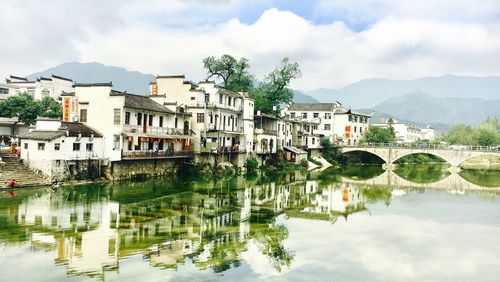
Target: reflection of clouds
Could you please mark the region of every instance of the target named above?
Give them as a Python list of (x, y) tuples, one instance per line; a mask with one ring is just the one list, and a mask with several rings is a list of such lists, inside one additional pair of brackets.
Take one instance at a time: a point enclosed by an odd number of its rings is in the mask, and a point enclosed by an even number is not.
[[(291, 274), (292, 278), (295, 272), (307, 272), (310, 265), (314, 268), (323, 267), (327, 273), (321, 273), (326, 276), (329, 272), (348, 277), (351, 272), (364, 275), (363, 279), (393, 281), (410, 280), (431, 280), (456, 279), (475, 280), (482, 278), (500, 277), (500, 243), (500, 227), (472, 224), (445, 224), (423, 219), (414, 219), (406, 216), (394, 215), (372, 217), (360, 215), (345, 223), (341, 222), (333, 226), (325, 222), (311, 221), (296, 219), (290, 220), (288, 226), (290, 234), (286, 247), (297, 251)], [(304, 240), (304, 238), (315, 238), (311, 240)]]
[(242, 254), (241, 257), (249, 266), (253, 273), (259, 276), (264, 277), (272, 276), (273, 274), (277, 274), (275, 270), (267, 257), (261, 252), (255, 239), (250, 239), (247, 246), (247, 251)]

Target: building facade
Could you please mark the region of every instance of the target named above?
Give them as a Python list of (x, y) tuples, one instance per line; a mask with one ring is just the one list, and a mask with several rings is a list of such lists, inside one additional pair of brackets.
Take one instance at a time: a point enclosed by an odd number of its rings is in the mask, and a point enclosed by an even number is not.
[(84, 170), (89, 174), (89, 170), (96, 169), (91, 176), (99, 177), (102, 162), (104, 154), (104, 142), (102, 134), (90, 127), (78, 122), (62, 122), (56, 119), (38, 118), (35, 129), (31, 129), (29, 133), (20, 136), (21, 158), (26, 165), (32, 169), (40, 171), (45, 175), (51, 178), (62, 179), (68, 176), (76, 176)]
[[(33, 96), (36, 100), (40, 100), (44, 97), (51, 97), (58, 101), (62, 93), (67, 92), (72, 92), (73, 81), (70, 79), (55, 75), (53, 75), (50, 77), (40, 77), (34, 80), (30, 80), (24, 77), (14, 76), (10, 75), (6, 80), (5, 84), (14, 89), (15, 93), (17, 94), (25, 92)], [(0, 87), (1, 89), (6, 87)]]

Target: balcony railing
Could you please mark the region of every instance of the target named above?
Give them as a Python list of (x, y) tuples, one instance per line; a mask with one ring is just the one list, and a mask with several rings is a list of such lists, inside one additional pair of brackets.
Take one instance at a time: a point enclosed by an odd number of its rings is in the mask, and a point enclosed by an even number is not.
[(182, 150), (176, 151), (172, 150), (158, 151), (123, 151), (122, 154), (122, 159), (164, 159), (171, 158), (192, 157), (194, 153), (195, 152), (191, 149), (187, 149), (189, 150)]
[(201, 147), (200, 151), (204, 153), (212, 153), (216, 154), (231, 153), (244, 153), (247, 151), (245, 150), (239, 146), (227, 146), (225, 147), (221, 146), (217, 146), (217, 144), (211, 145), (213, 144), (207, 144), (207, 146), (205, 147)]
[(202, 108), (206, 106), (208, 108), (213, 108), (226, 109), (236, 111), (242, 111), (242, 108), (241, 104), (235, 106), (224, 104), (212, 102), (204, 103), (206, 102), (191, 102), (193, 103), (189, 103), (188, 106), (195, 107), (200, 107)]
[(207, 130), (210, 131), (221, 131), (236, 132), (243, 133), (243, 127), (231, 126), (217, 126), (214, 124), (207, 124)]
[(257, 128), (254, 130), (255, 134), (272, 135), (277, 135), (277, 130), (263, 129)]
[(163, 127), (151, 126), (146, 126), (146, 128), (145, 129), (143, 125), (124, 125), (123, 128), (123, 132), (128, 133), (143, 133), (154, 134), (175, 135), (190, 135), (190, 131), (185, 131), (184, 129), (174, 128)]

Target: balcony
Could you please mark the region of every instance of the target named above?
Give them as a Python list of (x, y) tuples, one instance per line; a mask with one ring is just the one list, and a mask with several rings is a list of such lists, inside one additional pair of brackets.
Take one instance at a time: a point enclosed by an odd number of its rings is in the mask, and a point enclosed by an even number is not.
[(144, 129), (143, 125), (123, 125), (123, 132), (126, 133), (143, 133), (155, 135), (190, 135), (190, 131), (186, 131), (182, 129), (176, 128), (161, 127), (153, 126), (148, 126)]
[(221, 131), (239, 133), (243, 133), (243, 127), (232, 126), (228, 125), (224, 126), (217, 126), (214, 124), (207, 124), (207, 131), (212, 132)]
[(173, 151), (175, 150), (155, 151), (122, 151), (122, 160), (147, 159), (159, 159), (182, 158), (189, 158), (194, 155), (194, 151), (191, 149), (184, 149), (186, 150)]
[(242, 107), (241, 104), (235, 106), (224, 104), (212, 102), (204, 103), (206, 102), (193, 102), (188, 104), (189, 107), (193, 107), (204, 108), (205, 106), (208, 108), (226, 109), (227, 110), (238, 111), (238, 112), (242, 111)]
[(206, 147), (201, 147), (200, 151), (203, 153), (223, 154), (224, 153), (245, 153), (246, 151), (242, 148), (239, 146), (228, 146), (224, 147), (222, 146), (218, 146), (218, 144), (214, 143), (207, 143)]
[(265, 135), (271, 135), (276, 136), (277, 134), (277, 130), (266, 129), (262, 129), (256, 128), (254, 131), (256, 135), (260, 135), (258, 134)]

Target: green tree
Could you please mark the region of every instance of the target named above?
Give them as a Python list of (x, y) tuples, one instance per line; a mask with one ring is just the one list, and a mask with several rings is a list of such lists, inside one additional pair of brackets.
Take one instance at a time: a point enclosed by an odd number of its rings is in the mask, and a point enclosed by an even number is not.
[(269, 74), (265, 78), (263, 82), (261, 82), (258, 88), (251, 92), (251, 96), (255, 101), (255, 109), (270, 114), (278, 114), (283, 105), (290, 103), (293, 99), (294, 94), (288, 87), (292, 79), (299, 78), (301, 74), (300, 68), (297, 62), (290, 62), (289, 58), (283, 58), (279, 66), (278, 66)]
[(448, 132), (445, 138), (444, 138), (448, 143), (453, 144), (457, 144), (470, 145), (474, 144), (474, 132), (473, 128), (468, 125), (464, 124), (456, 124), (452, 126), (452, 127)]
[(248, 92), (253, 89), (253, 77), (248, 71), (250, 67), (247, 58), (241, 58), (237, 60), (230, 55), (225, 54), (218, 58), (211, 56), (203, 59), (203, 65), (207, 72), (207, 80), (214, 77), (222, 80), (222, 85), (230, 90), (237, 91)]
[(62, 106), (55, 100), (51, 97), (45, 97), (40, 101), (39, 102), (39, 116), (46, 117), (58, 118), (62, 117), (63, 111)]
[(370, 126), (366, 132), (363, 136), (361, 142), (364, 143), (388, 143), (394, 141), (396, 136), (395, 137), (394, 127), (390, 126), (386, 128)]
[(35, 101), (34, 97), (29, 94), (25, 92), (18, 95), (12, 96), (0, 102), (0, 116), (12, 118), (13, 117), (17, 117), (19, 121), (24, 123), (28, 125), (31, 125), (35, 123), (40, 111), (40, 104)]

